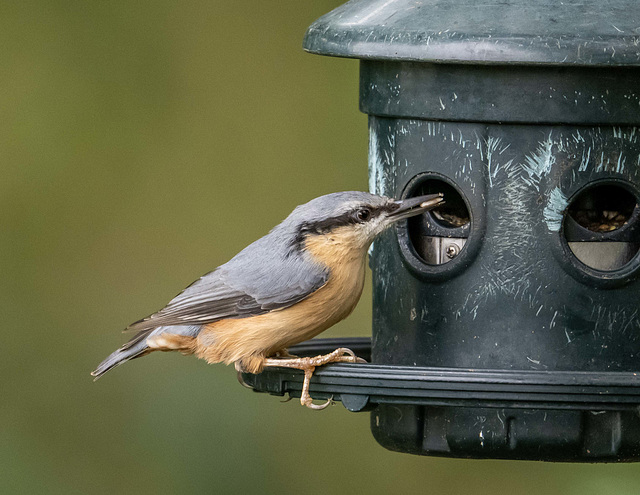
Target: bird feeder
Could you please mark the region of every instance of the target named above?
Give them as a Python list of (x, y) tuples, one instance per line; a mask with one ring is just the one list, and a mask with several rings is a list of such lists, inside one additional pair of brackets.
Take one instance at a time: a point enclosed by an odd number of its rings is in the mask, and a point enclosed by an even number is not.
[[(397, 226), (376, 240), (370, 258), (374, 289), (372, 339), (318, 339), (291, 351), (310, 356), (349, 346), (372, 364), (337, 364), (318, 369), (311, 382), (312, 397), (338, 399), (351, 411), (370, 411), (372, 431), (378, 442), (389, 449), (411, 453), (455, 457), (525, 459), (556, 461), (640, 461), (640, 207), (640, 4), (631, 0), (546, 2), (526, 0), (478, 3), (471, 0), (377, 1), (353, 0), (314, 22), (307, 32), (303, 47), (311, 53), (360, 59), (360, 109), (369, 115), (369, 172), (371, 192), (397, 198), (444, 192), (446, 205)], [(255, 389), (276, 394), (300, 395), (302, 374), (271, 367), (260, 375), (243, 375)]]

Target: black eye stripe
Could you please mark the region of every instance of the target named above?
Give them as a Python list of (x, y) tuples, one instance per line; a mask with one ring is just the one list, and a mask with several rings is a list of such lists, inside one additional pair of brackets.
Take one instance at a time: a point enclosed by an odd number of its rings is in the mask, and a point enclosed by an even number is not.
[[(393, 211), (397, 206), (393, 203), (379, 207), (375, 207), (368, 205), (363, 205), (337, 216), (314, 222), (304, 222), (299, 226), (298, 231), (292, 244), (292, 247), (302, 247), (307, 236), (312, 234), (319, 235), (326, 234), (339, 227), (344, 226), (364, 223), (383, 213)], [(359, 214), (364, 211), (368, 211), (368, 217), (365, 219), (360, 218)]]

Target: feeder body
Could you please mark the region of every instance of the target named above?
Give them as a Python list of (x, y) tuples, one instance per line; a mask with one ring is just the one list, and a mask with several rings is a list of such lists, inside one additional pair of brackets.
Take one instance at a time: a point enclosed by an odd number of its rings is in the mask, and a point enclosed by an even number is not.
[[(306, 34), (305, 49), (315, 53), (360, 59), (360, 109), (369, 115), (369, 176), (371, 192), (398, 198), (443, 189), (451, 208), (400, 224), (375, 241), (370, 260), (374, 285), (372, 362), (379, 365), (442, 368), (444, 375), (451, 370), (533, 371), (539, 378), (551, 373), (566, 393), (576, 375), (606, 382), (607, 373), (637, 371), (640, 358), (639, 268), (640, 122), (640, 5), (633, 1), (542, 2), (406, 1), (393, 2), (353, 0), (316, 21)], [(377, 440), (387, 448), (414, 453), (450, 456), (578, 461), (637, 460), (640, 456), (637, 413), (613, 403), (599, 411), (522, 398), (511, 387), (502, 401), (483, 401), (482, 386), (457, 403), (443, 393), (442, 401), (382, 404), (372, 412), (372, 429)]]

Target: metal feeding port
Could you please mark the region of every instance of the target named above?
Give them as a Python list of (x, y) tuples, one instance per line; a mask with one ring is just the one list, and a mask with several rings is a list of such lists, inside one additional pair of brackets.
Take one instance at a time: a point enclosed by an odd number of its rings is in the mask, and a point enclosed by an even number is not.
[[(403, 199), (430, 193), (444, 193), (445, 204), (421, 216), (399, 222), (375, 241), (370, 257), (373, 285), (373, 319), (371, 341), (312, 341), (291, 352), (321, 354), (345, 345), (366, 357), (370, 364), (340, 364), (317, 368), (309, 387), (314, 398), (340, 400), (351, 411), (370, 411), (372, 432), (378, 442), (389, 449), (416, 454), (459, 457), (601, 462), (640, 461), (640, 313), (638, 306), (640, 263), (640, 55), (637, 44), (640, 3), (628, 0), (570, 2), (433, 0), (357, 1), (345, 4), (314, 22), (305, 36), (304, 49), (314, 53), (360, 59), (360, 109), (369, 116), (369, 187), (373, 193)], [(302, 387), (301, 373), (268, 367), (261, 375), (243, 377), (256, 390), (297, 396)]]
[(426, 263), (430, 265), (441, 265), (454, 259), (464, 249), (470, 228), (470, 216), (469, 211), (460, 193), (452, 186), (443, 180), (435, 179), (426, 179), (417, 184), (410, 192), (409, 196), (417, 196), (439, 192), (443, 193), (446, 199), (443, 205), (420, 216), (408, 219), (408, 230), (411, 241), (418, 255)]

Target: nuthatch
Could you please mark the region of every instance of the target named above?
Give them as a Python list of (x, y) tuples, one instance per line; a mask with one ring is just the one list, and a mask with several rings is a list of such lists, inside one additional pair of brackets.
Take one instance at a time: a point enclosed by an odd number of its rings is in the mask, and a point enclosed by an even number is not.
[(297, 358), (287, 353), (288, 347), (314, 337), (350, 314), (359, 300), (364, 284), (367, 251), (374, 238), (395, 222), (420, 214), (442, 203), (442, 194), (433, 194), (399, 201), (367, 193), (354, 191), (334, 193), (319, 197), (298, 207), (268, 234), (248, 246), (229, 261), (194, 282), (159, 311), (127, 327), (137, 332), (133, 338), (106, 358), (92, 374), (97, 379), (111, 369), (131, 359), (143, 356), (153, 351), (178, 351), (184, 354), (194, 354), (210, 363), (235, 363), (237, 370), (258, 374), (265, 366), (289, 367), (304, 370), (305, 378), (301, 399), (302, 404), (315, 409), (326, 407), (314, 405), (308, 391), (310, 379), (315, 367), (332, 362), (363, 362), (348, 349), (341, 348), (327, 355), (305, 358)]

